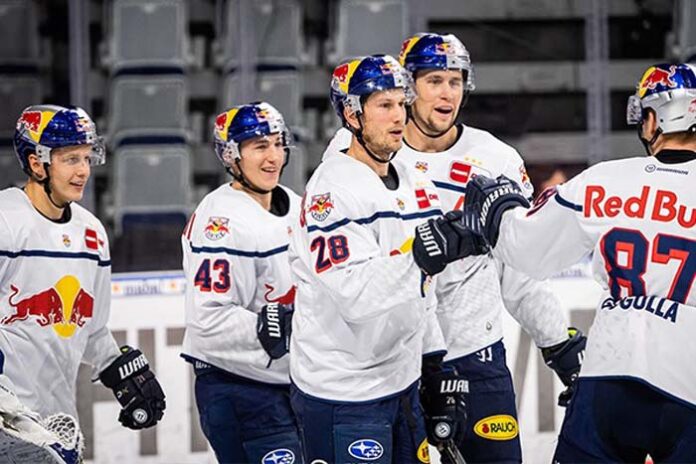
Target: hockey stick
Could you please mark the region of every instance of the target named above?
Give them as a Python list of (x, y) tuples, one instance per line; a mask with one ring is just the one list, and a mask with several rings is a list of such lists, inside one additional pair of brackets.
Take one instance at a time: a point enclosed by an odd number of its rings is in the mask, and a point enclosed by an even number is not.
[(441, 455), (446, 457), (450, 464), (466, 464), (465, 460), (456, 446), (452, 441), (453, 440), (448, 440), (447, 443), (440, 444), (437, 448)]

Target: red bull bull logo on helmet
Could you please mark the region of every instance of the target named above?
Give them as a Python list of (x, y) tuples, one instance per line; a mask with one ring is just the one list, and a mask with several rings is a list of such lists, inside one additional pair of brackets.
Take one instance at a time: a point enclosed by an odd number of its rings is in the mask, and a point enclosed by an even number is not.
[(215, 131), (219, 138), (225, 141), (229, 141), (228, 136), (228, 129), (238, 111), (238, 108), (233, 108), (220, 114), (216, 117), (215, 126)]
[(440, 43), (436, 44), (436, 50), (438, 54), (442, 54), (445, 55), (449, 53), (450, 53), (451, 48), (449, 43), (443, 42), (444, 43)]
[(207, 224), (204, 229), (205, 236), (211, 240), (218, 240), (225, 236), (225, 235), (229, 233), (228, 222), (229, 224), (229, 219), (225, 217), (210, 217)]
[(639, 97), (644, 97), (649, 90), (655, 90), (659, 84), (660, 85), (666, 88), (673, 88), (677, 86), (677, 82), (672, 79), (676, 71), (676, 66), (672, 65), (669, 69), (669, 71), (655, 66), (649, 68), (644, 74), (640, 81), (638, 88)]
[(330, 214), (334, 206), (332, 202), (330, 193), (323, 193), (325, 194), (313, 195), (311, 199), (311, 203), (308, 209), (309, 212), (314, 219), (318, 221), (324, 221)]
[(343, 93), (348, 93), (348, 88), (350, 80), (357, 67), (360, 63), (360, 60), (352, 60), (352, 61), (342, 64), (335, 68), (332, 77), (332, 87), (337, 88)]
[(32, 140), (38, 143), (44, 130), (55, 114), (55, 112), (49, 111), (28, 111), (23, 113), (18, 121), (17, 126), (17, 131), (26, 131)]
[(7, 325), (32, 318), (42, 327), (52, 326), (53, 330), (60, 336), (64, 338), (71, 338), (77, 329), (83, 327), (89, 319), (93, 317), (94, 297), (83, 289), (79, 281), (75, 276), (67, 275), (56, 282), (53, 287), (17, 301), (17, 296), (20, 292), (19, 288), (14, 285), (10, 286), (12, 293), (7, 301), (14, 312), (1, 320), (0, 324)]

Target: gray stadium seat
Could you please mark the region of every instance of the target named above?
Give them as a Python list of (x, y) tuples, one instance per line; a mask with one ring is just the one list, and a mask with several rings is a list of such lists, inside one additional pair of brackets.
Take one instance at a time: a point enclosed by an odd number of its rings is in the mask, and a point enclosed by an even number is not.
[[(251, 37), (242, 39), (248, 41), (253, 51), (254, 60), (256, 64), (272, 66), (299, 66), (301, 59), (301, 28), (302, 12), (299, 2), (294, 0), (258, 0), (247, 3), (252, 18), (245, 23), (253, 31)], [(238, 37), (238, 32), (240, 27), (239, 6), (239, 0), (229, 0), (227, 4), (225, 14), (225, 32), (219, 43), (220, 53), (216, 58), (218, 64), (226, 73), (238, 67), (240, 56), (240, 41)]]
[(114, 72), (126, 68), (177, 67), (182, 69), (191, 62), (188, 39), (186, 2), (182, 0), (114, 0), (111, 12), (107, 55), (103, 57), (103, 62)]
[(1, 190), (13, 185), (23, 185), (27, 181), (27, 176), (21, 169), (17, 159), (11, 147), (0, 149), (0, 190)]
[(298, 71), (268, 71), (256, 73), (255, 95), (240, 95), (239, 76), (235, 72), (229, 75), (223, 80), (222, 103), (223, 109), (235, 105), (245, 104), (254, 101), (266, 101), (278, 109), (283, 115), (287, 125), (291, 127), (301, 126), (301, 77)]
[(338, 22), (336, 34), (334, 39), (335, 48), (329, 57), (330, 62), (337, 63), (345, 57), (369, 55), (379, 53), (386, 53), (395, 56), (399, 53), (402, 42), (408, 34), (408, 5), (406, 1), (396, 0), (341, 0), (338, 10)]
[(115, 147), (126, 138), (161, 137), (174, 137), (181, 143), (188, 138), (187, 127), (187, 81), (183, 75), (140, 76), (136, 75), (124, 75), (112, 79), (109, 97), (108, 132), (110, 145)]
[(37, 76), (15, 75), (0, 75), (0, 101), (4, 107), (0, 113), (0, 138), (7, 139), (12, 138), (14, 133), (17, 121), (23, 109), (30, 105), (40, 103), (42, 99), (41, 82)]
[(5, 40), (0, 41), (0, 64), (7, 65), (37, 65), (39, 60), (39, 33), (37, 9), (34, 0), (0, 0), (0, 29)]
[(129, 214), (137, 214), (178, 213), (187, 214), (191, 211), (192, 191), (191, 153), (187, 145), (132, 145), (117, 149), (114, 155), (114, 220), (117, 232), (120, 231), (123, 217)]

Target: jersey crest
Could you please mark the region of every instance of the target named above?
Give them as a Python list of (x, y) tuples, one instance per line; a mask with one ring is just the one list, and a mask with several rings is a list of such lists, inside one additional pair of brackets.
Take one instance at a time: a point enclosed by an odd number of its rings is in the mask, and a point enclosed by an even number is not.
[(229, 224), (229, 218), (223, 217), (211, 216), (208, 220), (208, 222), (204, 230), (205, 235), (208, 239), (216, 241), (220, 239), (229, 233), (228, 222)]
[(324, 194), (314, 195), (311, 198), (311, 203), (308, 210), (313, 218), (317, 221), (324, 221), (330, 214), (334, 207), (333, 203), (331, 199), (331, 195), (329, 191), (328, 193), (322, 193)]

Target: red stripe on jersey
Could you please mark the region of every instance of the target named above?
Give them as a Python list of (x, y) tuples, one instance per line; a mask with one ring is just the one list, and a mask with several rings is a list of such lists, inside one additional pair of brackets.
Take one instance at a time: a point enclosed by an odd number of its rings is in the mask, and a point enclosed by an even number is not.
[(425, 190), (423, 189), (418, 189), (415, 191), (415, 195), (417, 200), (417, 204), (420, 209), (427, 208), (431, 206), (428, 196)]
[(91, 228), (86, 228), (85, 235), (85, 243), (86, 247), (90, 249), (97, 250), (98, 248), (98, 243), (97, 234), (96, 230), (90, 229)]
[(450, 172), (450, 179), (456, 182), (463, 183), (467, 183), (470, 177), (471, 170), (471, 166), (467, 164), (459, 162), (455, 162), (451, 165)]
[(196, 214), (194, 213), (193, 213), (185, 227), (182, 234), (183, 235), (185, 236), (187, 240), (190, 240), (190, 238)]

